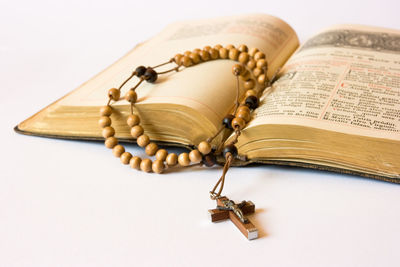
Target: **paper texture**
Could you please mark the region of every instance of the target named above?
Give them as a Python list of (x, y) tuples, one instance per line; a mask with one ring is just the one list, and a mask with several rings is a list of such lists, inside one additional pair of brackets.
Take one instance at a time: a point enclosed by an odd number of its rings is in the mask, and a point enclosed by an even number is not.
[(396, 140), (400, 140), (400, 32), (367, 27), (351, 26), (330, 28), (308, 40), (290, 59), (282, 70), (280, 78), (269, 92), (265, 93), (262, 105), (256, 111), (256, 118), (250, 125), (269, 124), (289, 124), (300, 125), (358, 135)]
[[(107, 100), (107, 89), (118, 86), (138, 65), (153, 66), (169, 60), (176, 54), (197, 48), (201, 48), (207, 45), (213, 46), (217, 44), (225, 45), (230, 44), (237, 46), (244, 43), (249, 47), (256, 47), (265, 52), (268, 61), (270, 65), (269, 76), (282, 65), (298, 46), (298, 39), (293, 29), (280, 19), (267, 15), (248, 15), (172, 24), (154, 38), (143, 44), (96, 77), (83, 85), (74, 93), (62, 101), (61, 105), (96, 106), (104, 105)], [(216, 125), (220, 125), (222, 119), (234, 105), (236, 94), (236, 81), (231, 72), (231, 68), (234, 63), (230, 60), (219, 60), (211, 62), (203, 63), (163, 77), (155, 84), (144, 83), (137, 90), (139, 98), (138, 105), (160, 103), (183, 105), (193, 109), (208, 118)], [(136, 83), (138, 79), (133, 79), (122, 91), (124, 92)], [(117, 104), (127, 104), (124, 100)]]

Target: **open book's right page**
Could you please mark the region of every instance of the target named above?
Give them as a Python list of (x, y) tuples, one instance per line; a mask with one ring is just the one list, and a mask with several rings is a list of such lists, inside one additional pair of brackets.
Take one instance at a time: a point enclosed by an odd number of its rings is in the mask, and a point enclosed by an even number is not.
[(282, 75), (270, 92), (265, 92), (263, 105), (257, 110), (256, 118), (251, 125), (276, 123), (281, 124), (292, 124), (313, 127), (357, 135), (361, 135), (370, 137), (400, 140), (400, 32), (392, 30), (362, 26), (336, 26), (322, 32), (309, 39), (290, 59), (281, 71)]
[(273, 160), (308, 164), (350, 171), (357, 174), (396, 178), (400, 177), (400, 31), (361, 26), (351, 26), (347, 25), (329, 28), (306, 41), (282, 68), (278, 80), (264, 92), (259, 107), (255, 111), (254, 118), (243, 132), (242, 139), (238, 144), (239, 152), (245, 153), (251, 161), (264, 161)]

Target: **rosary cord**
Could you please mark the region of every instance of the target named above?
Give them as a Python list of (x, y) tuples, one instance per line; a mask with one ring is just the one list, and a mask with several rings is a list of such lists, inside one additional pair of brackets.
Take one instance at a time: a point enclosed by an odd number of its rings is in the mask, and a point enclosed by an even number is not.
[(179, 69), (180, 66), (177, 66), (173, 68), (162, 72), (158, 72), (157, 74), (165, 74), (173, 71), (177, 71), (178, 73)]
[(239, 102), (239, 95), (240, 91), (239, 84), (239, 78), (240, 77), (236, 76), (237, 83), (237, 87), (236, 100), (234, 112), (233, 114), (235, 114), (238, 108), (240, 103)]
[[(227, 154), (226, 152), (226, 161), (224, 166), (222, 175), (213, 188), (211, 192), (210, 190), (210, 198), (214, 200), (220, 197), (223, 189), (224, 187), (225, 177), (228, 170), (232, 163), (234, 157), (233, 156), (229, 151)], [(218, 193), (215, 193), (215, 191), (220, 185)]]
[(130, 76), (119, 86), (118, 90), (121, 90), (124, 85), (132, 78), (136, 75), (136, 71), (135, 71), (133, 72), (132, 72), (131, 76)]
[[(234, 159), (239, 156), (235, 145), (242, 130), (251, 119), (251, 112), (258, 106), (260, 92), (256, 89), (257, 85), (264, 89), (268, 78), (266, 73), (267, 69), (266, 55), (256, 48), (248, 49), (246, 45), (241, 45), (236, 48), (232, 45), (223, 46), (217, 45), (213, 47), (207, 46), (202, 49), (195, 49), (191, 51), (187, 51), (183, 54), (178, 54), (166, 62), (151, 67), (139, 66), (122, 82), (118, 88), (111, 88), (108, 92), (108, 101), (106, 105), (100, 108), (100, 114), (99, 125), (102, 129), (102, 135), (105, 139), (105, 146), (111, 150), (114, 155), (119, 158), (124, 165), (129, 164), (132, 168), (148, 172), (162, 173), (165, 168), (178, 165), (183, 167), (200, 164), (210, 167), (217, 163), (216, 157), (222, 153), (226, 159), (223, 174), (212, 191), (215, 192), (220, 185), (218, 196), (223, 191), (225, 176)], [(157, 144), (151, 141), (149, 136), (144, 133), (139, 114), (134, 114), (135, 104), (138, 100), (136, 90), (142, 82), (155, 83), (159, 75), (175, 71), (179, 71), (181, 67), (187, 68), (198, 64), (217, 59), (229, 59), (239, 62), (232, 66), (232, 72), (236, 77), (237, 88), (232, 112), (223, 118), (222, 125), (214, 135), (206, 140), (198, 143), (190, 152), (170, 153), (165, 149), (159, 148)], [(134, 156), (125, 150), (116, 137), (116, 131), (112, 125), (111, 116), (114, 111), (112, 105), (123, 98), (130, 103), (130, 114), (125, 121), (130, 128), (130, 133), (140, 147), (144, 148), (147, 155), (151, 157), (155, 155), (155, 160)], [(211, 144), (214, 139), (225, 131), (224, 130), (234, 130), (234, 135), (229, 143), (220, 142)], [(125, 96), (121, 98), (121, 89), (135, 76), (139, 78), (138, 82), (126, 92)], [(167, 70), (158, 72), (153, 69), (175, 62), (176, 65)], [(245, 95), (241, 101), (240, 86), (239, 76), (244, 81)]]
[(154, 69), (155, 68), (166, 65), (167, 64), (174, 62), (174, 60), (172, 57), (169, 61), (162, 63), (153, 67), (150, 67)]

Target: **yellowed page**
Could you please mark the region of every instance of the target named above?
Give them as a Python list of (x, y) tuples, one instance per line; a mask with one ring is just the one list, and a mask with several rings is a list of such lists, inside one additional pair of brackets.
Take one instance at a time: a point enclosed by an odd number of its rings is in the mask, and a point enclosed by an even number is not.
[[(225, 45), (230, 44), (239, 45), (244, 43), (249, 47), (257, 47), (265, 53), (270, 67), (268, 75), (270, 76), (282, 65), (298, 46), (298, 39), (293, 29), (280, 19), (268, 15), (254, 14), (253, 15), (239, 16), (176, 23), (169, 26), (157, 36), (136, 48), (110, 67), (88, 82), (84, 84), (73, 93), (62, 101), (59, 105), (74, 106), (96, 106), (105, 105), (107, 98), (106, 93), (109, 88), (118, 86), (138, 65), (153, 66), (167, 61), (177, 53), (181, 53), (208, 45), (213, 46), (217, 44)], [(207, 117), (215, 125), (219, 125), (221, 120), (233, 106), (236, 95), (236, 85), (234, 77), (231, 72), (232, 60), (218, 60), (211, 62), (203, 63), (163, 77), (155, 84), (144, 84), (138, 90), (139, 101), (137, 105), (146, 104), (163, 103), (183, 105), (191, 108)], [(126, 85), (124, 92), (135, 84), (138, 80), (134, 79)], [(128, 104), (124, 101), (119, 101), (123, 104)], [(161, 71), (169, 67), (164, 67)]]
[(263, 124), (284, 124), (306, 126), (356, 135), (400, 141), (400, 31), (360, 26), (342, 26), (333, 27), (324, 31), (307, 41), (290, 59), (283, 68), (279, 79), (270, 90), (264, 94), (261, 105), (256, 111), (255, 119), (251, 123), (249, 127)]

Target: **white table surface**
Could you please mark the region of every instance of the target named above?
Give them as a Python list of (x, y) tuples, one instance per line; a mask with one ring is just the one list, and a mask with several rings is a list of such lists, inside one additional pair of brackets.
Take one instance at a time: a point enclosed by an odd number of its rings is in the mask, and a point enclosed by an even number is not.
[(0, 116), (1, 120), (0, 203), (0, 266), (364, 266), (399, 266), (400, 214), (400, 186), (358, 177), (294, 168), (263, 166), (231, 169), (227, 177), (226, 193), (236, 200), (251, 199), (256, 205), (256, 215), (250, 217), (260, 230), (260, 239), (248, 242), (230, 221), (212, 225), (206, 211), (215, 205), (208, 197), (208, 192), (220, 174), (220, 169), (193, 169), (163, 175), (145, 174), (123, 166), (99, 143), (57, 140), (19, 135), (12, 131), (16, 124), (62, 96), (112, 63), (139, 42), (153, 36), (169, 23), (176, 20), (258, 12), (273, 14), (285, 20), (294, 27), (302, 41), (324, 27), (341, 23), (366, 24), (400, 29), (399, 1), (302, 1), (229, 1), (167, 2), (146, 1), (8, 1), (0, 0)]

